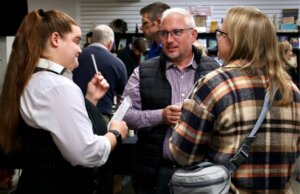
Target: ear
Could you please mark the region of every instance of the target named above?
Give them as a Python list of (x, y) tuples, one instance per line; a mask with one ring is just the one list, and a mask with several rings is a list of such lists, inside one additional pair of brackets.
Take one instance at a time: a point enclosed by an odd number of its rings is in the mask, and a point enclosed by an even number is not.
[(193, 29), (192, 31), (192, 35), (195, 40), (197, 40), (198, 36), (198, 33), (196, 29)]
[(113, 41), (110, 41), (107, 46), (108, 50), (111, 51), (113, 46)]
[(58, 32), (53, 32), (50, 37), (50, 41), (52, 46), (56, 47), (60, 44), (59, 43), (60, 36)]
[(155, 22), (157, 26), (160, 26), (161, 22), (161, 19), (160, 18), (156, 18), (154, 22), (154, 24)]

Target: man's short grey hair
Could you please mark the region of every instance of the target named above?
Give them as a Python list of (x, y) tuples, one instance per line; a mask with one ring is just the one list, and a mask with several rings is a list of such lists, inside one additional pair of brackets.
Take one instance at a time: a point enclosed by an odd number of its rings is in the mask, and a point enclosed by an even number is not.
[(161, 22), (163, 22), (165, 18), (171, 15), (176, 14), (180, 14), (180, 15), (184, 16), (185, 22), (189, 28), (195, 28), (195, 21), (193, 15), (187, 10), (182, 8), (174, 7), (176, 8), (172, 8), (165, 10), (167, 11), (164, 11), (162, 15)]
[(112, 29), (107, 25), (97, 25), (93, 30), (93, 34), (91, 40), (92, 43), (97, 42), (99, 42), (106, 46), (107, 45), (111, 42), (114, 42), (114, 33)]

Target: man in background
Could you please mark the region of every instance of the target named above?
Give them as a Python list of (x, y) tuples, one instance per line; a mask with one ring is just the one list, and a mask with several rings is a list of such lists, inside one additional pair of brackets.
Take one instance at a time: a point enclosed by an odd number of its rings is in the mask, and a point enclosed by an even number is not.
[(95, 70), (92, 59), (91, 55), (92, 53), (95, 57), (96, 64), (99, 71), (104, 77), (106, 79), (110, 86), (107, 92), (103, 98), (98, 102), (97, 106), (101, 111), (106, 121), (108, 122), (112, 116), (114, 99), (115, 94), (118, 100), (122, 94), (127, 81), (127, 72), (124, 63), (110, 52), (113, 46), (114, 38), (114, 33), (112, 29), (107, 25), (99, 25), (94, 28), (92, 33), (91, 44), (82, 50), (82, 52), (79, 56), (78, 60), (80, 66), (73, 71), (73, 79), (76, 84), (80, 87), (84, 95), (86, 94), (87, 85), (89, 81), (95, 74)]
[(135, 68), (141, 63), (143, 54), (147, 51), (147, 40), (146, 42), (145, 38), (139, 37), (134, 40), (133, 42), (134, 43), (127, 46), (123, 49), (118, 52), (117, 57), (119, 57), (124, 63), (126, 67), (127, 71), (127, 75), (129, 78)]
[(140, 14), (142, 18), (142, 24), (140, 28), (140, 29), (148, 40), (151, 41), (151, 45), (148, 53), (147, 58), (148, 59), (155, 57), (159, 55), (162, 49), (161, 42), (159, 37), (157, 33), (158, 32), (161, 21), (161, 16), (164, 11), (170, 8), (170, 6), (164, 3), (159, 2), (155, 2), (148, 5), (144, 7), (140, 10)]

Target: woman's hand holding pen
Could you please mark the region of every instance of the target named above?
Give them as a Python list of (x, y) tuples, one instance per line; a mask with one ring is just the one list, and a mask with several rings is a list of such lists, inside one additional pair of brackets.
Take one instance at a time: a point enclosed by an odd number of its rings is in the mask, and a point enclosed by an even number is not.
[(98, 73), (94, 75), (94, 76), (88, 84), (86, 96), (86, 98), (90, 101), (95, 105), (97, 104), (98, 100), (104, 96), (107, 91), (109, 87), (109, 85), (105, 78), (99, 73)]

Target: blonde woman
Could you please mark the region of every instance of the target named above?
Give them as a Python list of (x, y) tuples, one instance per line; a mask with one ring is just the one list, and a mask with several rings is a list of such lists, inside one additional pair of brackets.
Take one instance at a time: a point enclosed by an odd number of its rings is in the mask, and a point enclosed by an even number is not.
[(279, 50), (279, 53), (282, 60), (285, 61), (285, 68), (288, 73), (291, 77), (294, 82), (299, 86), (299, 83), (297, 71), (297, 66), (296, 61), (293, 61), (293, 57), (294, 55), (292, 46), (290, 42), (288, 41), (281, 41), (283, 42), (279, 42), (278, 46)]
[(299, 157), (300, 139), (300, 91), (290, 79), (283, 67), (285, 62), (279, 58), (278, 46), (275, 28), (267, 15), (256, 8), (250, 7), (233, 7), (228, 10), (221, 28), (216, 31), (218, 46), (218, 55), (226, 63), (222, 67), (208, 74), (196, 83), (188, 99), (183, 102), (182, 113), (170, 140), (169, 146), (175, 160), (182, 165), (186, 165), (205, 160), (220, 164), (226, 164), (230, 158), (234, 155), (254, 126), (262, 108), (266, 90), (271, 90), (274, 83), (279, 87), (275, 99), (250, 148), (250, 153), (247, 161), (241, 165), (232, 175), (232, 182), (231, 193), (264, 193), (281, 194), (292, 193), (290, 179), (295, 167), (295, 161)]

